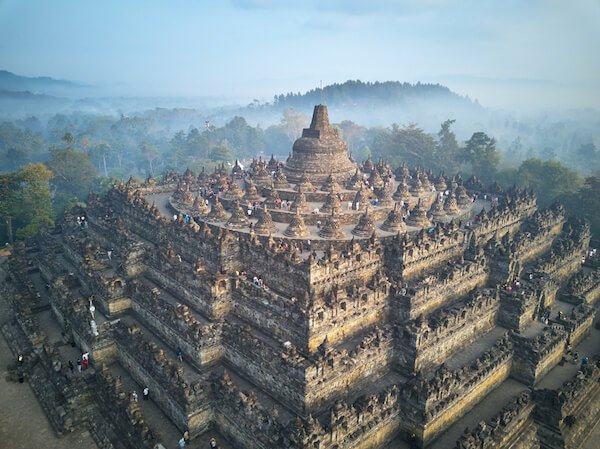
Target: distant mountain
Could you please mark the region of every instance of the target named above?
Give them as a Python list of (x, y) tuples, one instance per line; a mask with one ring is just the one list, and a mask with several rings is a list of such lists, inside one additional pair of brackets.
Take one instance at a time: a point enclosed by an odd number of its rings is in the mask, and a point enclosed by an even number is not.
[(327, 104), (331, 120), (338, 123), (344, 120), (351, 120), (362, 125), (371, 126), (416, 123), (431, 132), (437, 131), (441, 123), (448, 119), (456, 119), (465, 123), (481, 119), (486, 110), (477, 102), (451, 91), (448, 87), (438, 84), (419, 83), (414, 84), (396, 81), (374, 82), (363, 82), (359, 80), (349, 80), (343, 83), (337, 83), (303, 93), (292, 93), (275, 95), (272, 102), (264, 104), (251, 104), (237, 113), (246, 117), (250, 122), (267, 124), (280, 119), (282, 111), (288, 108), (294, 108), (311, 116), (314, 105), (322, 103)]
[(29, 115), (37, 115), (52, 114), (67, 110), (73, 101), (66, 98), (43, 94), (37, 94), (27, 91), (13, 91), (0, 89), (0, 120), (23, 117)]
[(30, 92), (34, 94), (61, 95), (66, 95), (71, 96), (80, 94), (81, 89), (89, 87), (75, 82), (64, 80), (57, 80), (47, 76), (39, 77), (29, 77), (21, 76), (5, 70), (0, 70), (0, 90), (4, 91), (21, 92)]
[(418, 83), (414, 84), (396, 81), (374, 82), (363, 82), (359, 80), (349, 80), (341, 84), (336, 83), (326, 86), (322, 89), (313, 89), (303, 94), (299, 93), (292, 93), (276, 95), (273, 104), (276, 106), (301, 108), (323, 102), (333, 107), (376, 106), (407, 103), (416, 100), (437, 99), (435, 100), (445, 99), (471, 105), (475, 103), (453, 92), (447, 87), (437, 84)]

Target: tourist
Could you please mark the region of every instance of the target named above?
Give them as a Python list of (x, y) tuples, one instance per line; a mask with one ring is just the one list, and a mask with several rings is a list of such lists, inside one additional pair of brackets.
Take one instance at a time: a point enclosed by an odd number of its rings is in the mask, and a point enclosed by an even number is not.
[(147, 401), (149, 398), (149, 391), (148, 387), (145, 387), (143, 390), (143, 400)]
[(78, 358), (76, 363), (77, 363), (78, 372), (80, 372), (81, 374), (82, 368), (82, 363), (81, 358)]
[(180, 449), (184, 449), (185, 447), (185, 440), (183, 436), (182, 436), (178, 443)]
[(112, 250), (108, 250), (107, 253), (108, 259), (109, 261), (112, 260)]
[(133, 390), (131, 394), (132, 399), (136, 402), (138, 402), (138, 396), (135, 390)]
[(218, 449), (218, 445), (215, 438), (214, 437), (210, 439), (209, 446), (212, 449)]
[(17, 359), (19, 366), (22, 366), (24, 363), (24, 356), (21, 354), (20, 353)]
[(178, 360), (181, 362), (183, 361), (183, 353), (181, 349), (181, 348), (178, 347), (176, 350), (176, 355)]
[(70, 360), (69, 359), (68, 364), (69, 368), (72, 374), (74, 373), (74, 365), (72, 361)]

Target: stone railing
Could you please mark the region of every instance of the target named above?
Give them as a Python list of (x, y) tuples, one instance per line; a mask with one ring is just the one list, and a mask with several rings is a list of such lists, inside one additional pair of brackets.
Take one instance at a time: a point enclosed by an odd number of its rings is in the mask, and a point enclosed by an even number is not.
[(514, 345), (514, 357), (511, 375), (526, 384), (533, 385), (560, 361), (563, 355), (567, 339), (567, 333), (561, 329), (555, 329), (551, 328), (532, 338), (528, 338), (515, 334), (510, 335)]
[(306, 398), (307, 408), (312, 411), (331, 403), (333, 398), (340, 395), (350, 386), (367, 378), (375, 380), (378, 376), (388, 371), (392, 360), (393, 340), (391, 328), (385, 328), (376, 328), (363, 337), (359, 343), (351, 350), (327, 348), (323, 346), (315, 353), (311, 357), (305, 372), (306, 384)]
[(403, 321), (416, 318), (444, 305), (452, 302), (452, 300), (477, 287), (485, 284), (488, 276), (488, 271), (485, 258), (481, 258), (475, 262), (467, 261), (463, 263), (452, 264), (449, 268), (442, 269), (434, 274), (424, 276), (395, 289), (399, 304), (399, 319)]
[(426, 270), (430, 270), (455, 257), (457, 257), (463, 252), (465, 243), (465, 233), (448, 224), (448, 228), (437, 228), (430, 234), (424, 229), (412, 237), (405, 237), (398, 241), (397, 245), (393, 245), (389, 252), (390, 261), (390, 265), (402, 278), (407, 279), (416, 276)]
[(135, 326), (128, 328), (122, 324), (117, 328), (116, 337), (121, 351), (125, 351), (151, 375), (163, 388), (167, 390), (170, 394), (184, 410), (193, 410), (201, 400), (205, 400), (205, 396), (202, 381), (190, 383), (184, 380), (183, 366), (177, 364), (171, 359), (165, 355), (164, 351), (151, 341), (146, 339), (140, 329)]
[[(438, 310), (426, 319), (418, 319), (407, 326), (397, 328), (400, 348), (400, 361), (410, 373), (431, 367), (442, 361), (456, 350), (489, 330), (495, 325), (497, 312), (499, 307), (499, 301), (495, 290), (486, 289), (479, 291), (473, 292), (467, 299), (448, 308)], [(412, 360), (406, 357), (412, 353)], [(401, 362), (405, 358), (405, 364)]]
[(104, 367), (96, 371), (95, 382), (96, 403), (102, 412), (103, 417), (108, 418), (118, 433), (116, 444), (122, 444), (126, 442), (128, 446), (137, 449), (153, 449), (157, 443), (160, 443), (160, 436), (156, 430), (151, 429), (146, 423), (139, 405), (124, 389), (119, 378), (114, 378), (108, 368)]
[(199, 367), (219, 359), (222, 355), (222, 324), (218, 322), (210, 323), (203, 323), (199, 321), (188, 307), (182, 304), (172, 304), (160, 297), (159, 289), (151, 289), (138, 280), (129, 284), (132, 309), (137, 312), (143, 322), (154, 330), (173, 348), (180, 347), (187, 357), (189, 362)]
[[(457, 441), (453, 449), (506, 449), (510, 448), (515, 439), (521, 437), (526, 426), (531, 425), (532, 421), (530, 418), (534, 407), (529, 392), (524, 392), (514, 399), (508, 404), (488, 422), (481, 421), (474, 430), (465, 432)], [(528, 448), (534, 448), (537, 442), (535, 436), (535, 430), (529, 435), (530, 439)]]
[(348, 244), (345, 248), (340, 251), (333, 248), (328, 249), (320, 260), (316, 261), (310, 265), (310, 286), (318, 292), (324, 287), (333, 284), (343, 286), (357, 279), (367, 279), (372, 277), (383, 265), (383, 247), (377, 242), (370, 243), (360, 243)]
[(268, 409), (261, 403), (253, 391), (246, 391), (237, 386), (226, 372), (214, 384), (214, 391), (218, 409), (215, 417), (218, 428), (239, 446), (251, 449), (266, 449), (278, 447), (287, 448), (292, 446), (286, 435), (289, 433), (285, 424), (280, 421), (283, 417), (276, 408)]
[(432, 378), (426, 378), (420, 373), (401, 388), (402, 401), (407, 405), (403, 409), (403, 425), (406, 430), (414, 434), (422, 444), (426, 444), (455, 422), (459, 416), (474, 406), (486, 393), (505, 380), (509, 375), (513, 354), (510, 339), (506, 336), (499, 339), (489, 350), (468, 365), (451, 371), (443, 365), (434, 372)]
[(538, 436), (541, 442), (552, 441), (560, 441), (563, 447), (579, 448), (588, 437), (590, 429), (594, 427), (600, 418), (600, 370), (593, 365), (588, 365), (581, 368), (572, 380), (567, 381), (558, 389), (553, 390), (545, 389), (532, 391), (535, 404), (534, 417), (538, 426)]
[(580, 272), (570, 280), (564, 292), (563, 299), (567, 300), (568, 302), (578, 304), (582, 302), (593, 304), (600, 296), (600, 267), (588, 273)]
[(273, 335), (283, 341), (290, 341), (302, 351), (307, 352), (308, 324), (307, 320), (309, 305), (305, 295), (299, 298), (294, 297), (290, 298), (279, 294), (264, 286), (256, 285), (248, 278), (240, 275), (234, 282), (235, 286), (232, 296), (233, 300), (232, 313), (266, 333)]
[(252, 329), (236, 323), (225, 323), (224, 328), (224, 356), (229, 364), (235, 366), (237, 370), (242, 372), (256, 384), (273, 396), (285, 403), (299, 413), (303, 413), (305, 404), (304, 397), (305, 386), (304, 375), (306, 360), (295, 348), (291, 343), (277, 345), (278, 341), (267, 341), (267, 337), (256, 336)]
[(584, 337), (590, 329), (595, 316), (595, 309), (584, 304), (573, 307), (573, 308), (570, 314), (564, 314), (554, 320), (557, 323), (563, 326), (569, 335), (569, 341), (572, 346), (577, 345)]
[(510, 291), (505, 287), (499, 288), (500, 300), (500, 307), (498, 317), (498, 323), (503, 326), (510, 329), (521, 332), (534, 318), (541, 304), (540, 292), (535, 289), (533, 285), (521, 285), (521, 287), (511, 289)]

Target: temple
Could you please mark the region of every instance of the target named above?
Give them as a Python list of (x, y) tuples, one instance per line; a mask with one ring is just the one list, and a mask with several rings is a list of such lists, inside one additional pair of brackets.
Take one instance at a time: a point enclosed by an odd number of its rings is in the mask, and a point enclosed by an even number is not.
[(319, 186), (330, 176), (337, 181), (345, 182), (354, 172), (356, 167), (349, 157), (348, 146), (338, 135), (337, 130), (330, 125), (327, 107), (323, 105), (317, 105), (314, 109), (312, 120), (309, 128), (303, 130), (302, 135), (293, 145), (293, 153), (287, 160), (284, 171), (290, 181), (297, 182), (304, 176), (312, 183)]
[[(62, 223), (15, 247), (9, 261), (10, 276), (2, 287), (16, 318), (1, 329), (16, 357), (24, 354), (25, 362), (11, 367), (9, 377), (26, 376), (58, 434), (86, 428), (101, 449), (174, 447), (183, 435), (189, 447), (207, 447), (211, 437), (223, 448), (268, 449), (482, 448), (529, 449), (584, 448), (600, 418), (600, 326), (595, 321), (600, 288), (600, 261), (590, 243), (590, 226), (576, 217), (567, 217), (561, 205), (539, 210), (533, 193), (429, 171), (404, 165), (394, 168), (384, 161), (353, 163), (345, 143), (329, 123), (327, 107), (319, 104), (286, 162), (257, 159), (247, 166), (219, 167), (212, 173), (171, 173), (159, 180), (119, 182), (105, 196), (90, 195), (87, 205), (66, 212)], [(87, 369), (70, 370), (67, 362), (86, 355)], [(149, 389), (149, 400), (141, 400), (144, 388)]]

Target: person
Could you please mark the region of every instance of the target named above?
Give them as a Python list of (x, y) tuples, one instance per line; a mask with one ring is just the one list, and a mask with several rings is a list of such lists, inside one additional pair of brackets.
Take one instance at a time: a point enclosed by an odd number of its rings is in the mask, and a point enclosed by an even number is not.
[(176, 355), (178, 360), (181, 362), (183, 361), (183, 354), (181, 348), (178, 347), (176, 351)]
[(74, 371), (74, 365), (72, 361), (70, 360), (69, 359), (68, 364), (69, 368), (72, 374)]
[(183, 436), (182, 436), (178, 443), (180, 449), (184, 449), (185, 447), (185, 440)]
[(149, 391), (148, 387), (145, 387), (143, 390), (143, 398), (144, 400), (148, 400), (149, 398)]
[(18, 359), (18, 363), (21, 367), (24, 363), (24, 356), (21, 354), (19, 354)]
[(218, 449), (218, 445), (215, 438), (214, 437), (210, 439), (209, 446), (212, 449)]
[(109, 261), (112, 260), (112, 250), (108, 250), (107, 253), (108, 259)]
[(95, 315), (95, 307), (90, 299), (89, 311), (92, 319), (93, 321), (95, 318), (94, 313)]
[(131, 392), (132, 399), (136, 402), (138, 402), (138, 396), (135, 390)]
[(78, 358), (77, 361), (78, 372), (81, 372), (82, 370), (82, 363), (81, 358)]

